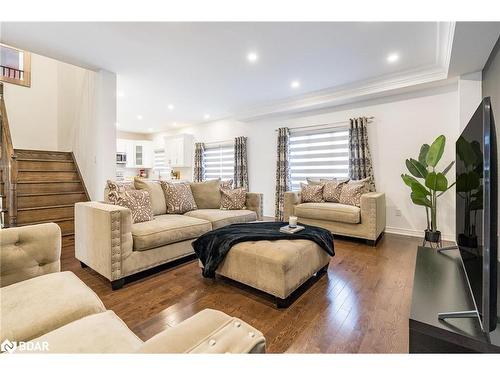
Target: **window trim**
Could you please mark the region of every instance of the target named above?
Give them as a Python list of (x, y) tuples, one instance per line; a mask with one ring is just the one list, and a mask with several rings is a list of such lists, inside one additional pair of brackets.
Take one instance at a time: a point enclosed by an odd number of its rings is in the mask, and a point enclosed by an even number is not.
[(23, 54), (23, 69), (22, 71), (24, 75), (24, 79), (18, 79), (7, 77), (0, 75), (0, 81), (4, 82), (18, 85), (26, 87), (31, 87), (31, 53), (9, 45), (0, 42), (0, 47), (4, 47), (15, 50)]

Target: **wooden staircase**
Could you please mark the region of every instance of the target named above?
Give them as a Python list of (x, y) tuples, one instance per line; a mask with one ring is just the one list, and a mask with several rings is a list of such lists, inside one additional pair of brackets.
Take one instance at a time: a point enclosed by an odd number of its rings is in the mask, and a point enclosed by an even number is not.
[(0, 184), (2, 227), (22, 226), (50, 222), (56, 222), (61, 228), (63, 239), (63, 245), (73, 242), (74, 228), (74, 203), (89, 200), (89, 196), (72, 152), (14, 149), (5, 135), (10, 133), (8, 129), (8, 123), (2, 94), (1, 100), (2, 118), (2, 148)]

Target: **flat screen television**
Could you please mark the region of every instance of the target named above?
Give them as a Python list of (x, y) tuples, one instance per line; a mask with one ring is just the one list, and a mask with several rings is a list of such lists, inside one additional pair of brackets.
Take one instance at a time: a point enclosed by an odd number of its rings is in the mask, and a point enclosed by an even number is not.
[(462, 262), (474, 301), (482, 329), (486, 332), (490, 332), (496, 328), (497, 320), (497, 269), (498, 265), (497, 242), (497, 154), (495, 126), (490, 98), (484, 98), (460, 136), (456, 143), (456, 239), (460, 252)]

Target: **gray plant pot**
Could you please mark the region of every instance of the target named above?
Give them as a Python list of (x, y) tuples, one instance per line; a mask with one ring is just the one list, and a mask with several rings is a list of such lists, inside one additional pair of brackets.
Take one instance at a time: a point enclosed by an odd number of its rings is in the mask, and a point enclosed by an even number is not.
[(441, 239), (441, 232), (439, 231), (433, 231), (426, 229), (425, 232), (425, 239), (427, 242), (436, 243), (440, 243)]

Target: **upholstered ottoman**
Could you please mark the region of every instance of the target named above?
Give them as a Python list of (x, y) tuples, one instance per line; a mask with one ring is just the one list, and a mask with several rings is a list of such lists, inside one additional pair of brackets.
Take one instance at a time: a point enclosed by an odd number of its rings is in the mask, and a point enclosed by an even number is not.
[(319, 276), (326, 272), (331, 257), (316, 243), (308, 240), (296, 239), (298, 240), (254, 241), (243, 242), (233, 246), (217, 269), (217, 275), (223, 276), (265, 292), (276, 297), (277, 307), (288, 307), (293, 301), (292, 293), (313, 276)]

